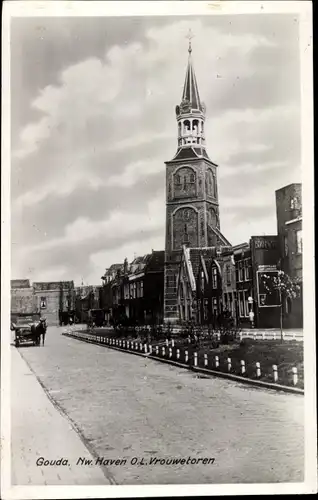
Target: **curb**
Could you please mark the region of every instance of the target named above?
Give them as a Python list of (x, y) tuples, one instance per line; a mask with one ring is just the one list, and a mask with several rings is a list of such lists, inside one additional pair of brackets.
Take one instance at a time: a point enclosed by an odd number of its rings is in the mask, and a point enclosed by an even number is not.
[(108, 348), (127, 353), (149, 358), (156, 361), (169, 364), (181, 368), (185, 368), (192, 371), (222, 378), (257, 387), (301, 395), (304, 395), (304, 390), (299, 388), (266, 382), (254, 379), (247, 378), (229, 373), (189, 365), (173, 360), (154, 356), (153, 354), (128, 350), (102, 343), (92, 340), (88, 340), (78, 337), (71, 333), (66, 332), (62, 334), (80, 341), (104, 346)]

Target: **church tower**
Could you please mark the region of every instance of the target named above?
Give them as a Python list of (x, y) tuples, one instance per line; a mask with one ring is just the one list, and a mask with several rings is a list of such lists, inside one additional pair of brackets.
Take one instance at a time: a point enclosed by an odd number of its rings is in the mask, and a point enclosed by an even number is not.
[(217, 181), (217, 165), (211, 161), (206, 151), (205, 136), (205, 121), (206, 109), (204, 104), (200, 99), (197, 83), (192, 61), (192, 55), (191, 38), (189, 38), (188, 61), (183, 91), (180, 105), (176, 106), (177, 134), (177, 151), (173, 159), (166, 162), (166, 225), (165, 250), (164, 313), (164, 322), (178, 322), (177, 285), (177, 280), (183, 244), (192, 248), (213, 247), (219, 245), (229, 244), (220, 231), (219, 207)]

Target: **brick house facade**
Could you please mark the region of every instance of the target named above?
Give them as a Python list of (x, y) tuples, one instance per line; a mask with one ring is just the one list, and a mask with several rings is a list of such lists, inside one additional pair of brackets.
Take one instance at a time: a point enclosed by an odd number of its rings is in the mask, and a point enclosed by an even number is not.
[[(302, 185), (299, 183), (286, 186), (276, 191), (276, 204), (277, 224), (278, 240), (280, 259), (280, 268), (292, 278), (302, 279), (303, 272), (302, 270), (303, 264), (302, 251), (303, 253), (302, 234)], [(283, 306), (283, 319), (285, 327), (302, 327), (303, 323), (303, 316), (302, 293), (299, 298), (292, 300), (285, 298)]]
[(75, 298), (74, 293), (74, 281), (58, 281), (56, 282), (37, 282), (33, 283), (33, 287), (36, 307), (47, 320), (48, 325), (56, 325), (60, 324), (61, 314), (65, 312), (73, 315), (75, 306), (74, 301)]
[(137, 324), (141, 325), (145, 324), (162, 323), (163, 319), (163, 300), (164, 278), (164, 251), (152, 251), (152, 253), (137, 257), (129, 265), (126, 259), (123, 265), (116, 265), (116, 271), (112, 265), (102, 278), (103, 282), (102, 293), (102, 305), (106, 312), (107, 322), (122, 320), (124, 318), (133, 324)]

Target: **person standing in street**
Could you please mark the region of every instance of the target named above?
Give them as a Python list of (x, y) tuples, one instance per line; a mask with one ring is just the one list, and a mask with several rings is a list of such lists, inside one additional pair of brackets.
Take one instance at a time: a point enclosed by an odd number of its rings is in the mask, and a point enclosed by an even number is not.
[(249, 313), (250, 327), (253, 328), (254, 328), (254, 312), (251, 310)]

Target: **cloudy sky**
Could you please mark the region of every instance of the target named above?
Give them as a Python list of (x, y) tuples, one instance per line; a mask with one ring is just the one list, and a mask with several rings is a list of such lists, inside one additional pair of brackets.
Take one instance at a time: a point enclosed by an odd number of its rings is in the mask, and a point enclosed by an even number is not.
[(276, 233), (275, 190), (292, 182), (300, 182), (300, 95), (298, 37), (298, 17), (291, 15), (239, 15), (233, 16), (178, 17), (82, 18), (16, 18), (11, 23), (11, 104), (12, 142), (11, 183), (12, 211), (12, 278), (29, 278), (33, 280), (74, 279), (76, 283), (98, 284), (106, 267), (125, 258), (164, 248), (165, 206), (165, 161), (173, 158), (177, 147), (177, 130), (174, 108), (180, 103), (187, 62), (187, 33), (190, 27), (195, 36), (192, 42), (194, 64), (201, 99), (207, 105), (206, 140), (209, 157), (219, 165), (218, 176), (222, 231), (233, 245), (246, 241), (253, 235)]

